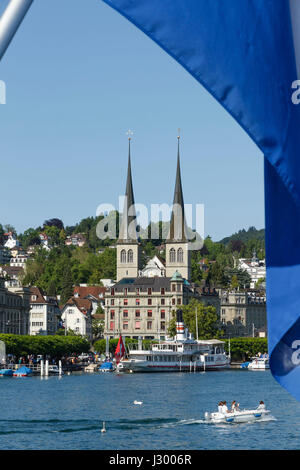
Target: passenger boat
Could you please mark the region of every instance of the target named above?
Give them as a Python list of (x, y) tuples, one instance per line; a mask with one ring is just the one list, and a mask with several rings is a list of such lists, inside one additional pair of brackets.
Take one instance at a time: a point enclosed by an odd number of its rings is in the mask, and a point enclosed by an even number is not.
[(13, 374), (13, 373), (12, 369), (0, 369), (0, 377), (8, 376), (12, 376)]
[(248, 367), (249, 370), (263, 370), (270, 369), (269, 360), (269, 356), (266, 354), (255, 357), (252, 357)]
[(225, 413), (214, 412), (212, 413), (206, 412), (204, 416), (206, 421), (216, 424), (221, 423), (239, 423), (259, 420), (270, 414), (270, 411), (265, 409), (257, 409), (255, 410), (244, 410)]
[(214, 370), (222, 369), (230, 367), (230, 359), (224, 351), (224, 342), (217, 340), (194, 340), (192, 336), (184, 326), (182, 315), (182, 310), (177, 310), (176, 336), (174, 340), (161, 341), (151, 345), (149, 349), (144, 349), (141, 343), (128, 345), (128, 355), (120, 361), (117, 367), (117, 371), (142, 372), (170, 372)]

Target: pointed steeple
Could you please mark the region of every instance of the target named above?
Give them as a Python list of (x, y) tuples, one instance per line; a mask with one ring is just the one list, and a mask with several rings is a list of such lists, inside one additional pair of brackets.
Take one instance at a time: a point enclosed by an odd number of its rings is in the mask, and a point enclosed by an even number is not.
[(167, 241), (186, 241), (185, 230), (186, 224), (185, 220), (184, 207), (184, 203), (182, 187), (181, 179), (180, 160), (180, 136), (178, 135), (177, 167), (176, 176), (173, 204), (172, 212), (169, 231)]
[(132, 180), (131, 165), (131, 137), (128, 138), (129, 143), (128, 152), (128, 165), (126, 186), (124, 206), (121, 225), (118, 242), (121, 243), (125, 241), (128, 242), (137, 242), (136, 227), (136, 215), (134, 203), (134, 197)]

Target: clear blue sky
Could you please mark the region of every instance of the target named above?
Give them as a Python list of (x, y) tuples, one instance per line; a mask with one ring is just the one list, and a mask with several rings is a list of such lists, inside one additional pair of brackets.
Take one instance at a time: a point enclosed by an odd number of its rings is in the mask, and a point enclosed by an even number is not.
[[(66, 225), (72, 225), (85, 217), (96, 214), (97, 205), (104, 202), (116, 205), (125, 188), (127, 157), (127, 128), (133, 129), (132, 156), (133, 181), (136, 203), (172, 203), (176, 165), (177, 128), (181, 128), (181, 155), (182, 177), (185, 203), (205, 203), (205, 234), (217, 240), (248, 226), (264, 227), (263, 188), (263, 159), (261, 153), (245, 133), (221, 107), (184, 69), (134, 26), (100, 0), (36, 0), (29, 12), (0, 65), (0, 79), (7, 83), (7, 105), (0, 105), (0, 153), (1, 163), (0, 224), (11, 223), (19, 231), (41, 225), (46, 218), (60, 217)], [(8, 1), (2, 1), (0, 7), (0, 14)]]

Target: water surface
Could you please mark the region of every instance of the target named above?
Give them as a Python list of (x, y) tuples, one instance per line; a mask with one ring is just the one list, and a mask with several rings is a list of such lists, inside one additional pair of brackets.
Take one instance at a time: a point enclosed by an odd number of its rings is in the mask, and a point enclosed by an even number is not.
[[(24, 378), (0, 378), (1, 401), (0, 430), (0, 449), (216, 449), (298, 449), (300, 445), (300, 404), (276, 383), (269, 371), (254, 371), (232, 370), (201, 373), (116, 374), (112, 373), (81, 374), (43, 379), (38, 377)], [(230, 402), (235, 399), (239, 402), (241, 408), (254, 408), (263, 399), (275, 418), (253, 423), (213, 425), (205, 423), (203, 419), (205, 411), (215, 411), (219, 400)], [(107, 431), (104, 435), (100, 431), (105, 420)], [(133, 405), (134, 400), (143, 401), (143, 405)]]

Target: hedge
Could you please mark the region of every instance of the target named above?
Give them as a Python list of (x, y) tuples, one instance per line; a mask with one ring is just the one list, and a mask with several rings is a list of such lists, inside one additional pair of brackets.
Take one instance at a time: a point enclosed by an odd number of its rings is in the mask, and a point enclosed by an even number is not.
[[(230, 343), (231, 357), (233, 361), (246, 361), (252, 357), (259, 353), (268, 353), (268, 347), (267, 338), (258, 338), (243, 337), (239, 338), (231, 338)], [(225, 338), (225, 349), (228, 354), (229, 351), (229, 340)]]
[(60, 357), (74, 353), (79, 354), (82, 352), (88, 352), (90, 348), (90, 344), (87, 339), (80, 336), (62, 336), (58, 335), (40, 336), (19, 335), (9, 334), (0, 334), (0, 338), (6, 345), (6, 354), (12, 354), (19, 356), (31, 354), (38, 355), (48, 355), (54, 357)]

